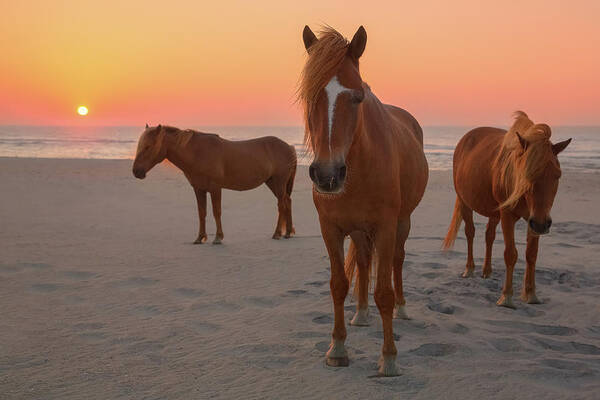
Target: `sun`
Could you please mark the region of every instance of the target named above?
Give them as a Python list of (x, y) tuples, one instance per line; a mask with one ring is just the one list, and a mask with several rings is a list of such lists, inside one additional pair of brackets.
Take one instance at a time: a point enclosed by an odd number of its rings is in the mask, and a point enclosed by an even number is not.
[(77, 110), (77, 111), (79, 115), (84, 116), (88, 114), (88, 108), (84, 106), (79, 106)]

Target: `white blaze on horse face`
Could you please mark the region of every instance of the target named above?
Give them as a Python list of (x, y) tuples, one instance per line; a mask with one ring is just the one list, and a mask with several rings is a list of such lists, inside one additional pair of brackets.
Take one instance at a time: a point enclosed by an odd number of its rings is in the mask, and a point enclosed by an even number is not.
[(334, 118), (335, 108), (338, 96), (342, 93), (351, 89), (345, 87), (341, 85), (337, 77), (338, 76), (334, 76), (325, 87), (326, 92), (328, 100), (328, 139), (330, 154), (331, 158), (331, 147), (332, 127)]

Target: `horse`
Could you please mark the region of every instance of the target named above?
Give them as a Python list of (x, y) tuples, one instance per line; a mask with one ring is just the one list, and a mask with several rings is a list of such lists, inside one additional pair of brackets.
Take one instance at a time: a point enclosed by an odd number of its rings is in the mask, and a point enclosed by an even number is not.
[[(368, 324), (368, 291), (372, 258), (376, 259), (374, 298), (382, 319), (384, 339), (379, 365), (379, 374), (392, 377), (398, 373), (395, 362), (397, 351), (394, 343), (392, 318), (407, 318), (402, 286), (402, 267), (405, 254), (404, 245), (410, 230), (410, 216), (423, 196), (428, 178), (428, 166), (423, 150), (423, 132), (417, 120), (405, 110), (381, 103), (361, 77), (358, 62), (365, 48), (367, 37), (365, 29), (361, 25), (350, 42), (331, 27), (324, 28), (318, 37), (305, 25), (303, 39), (308, 55), (298, 86), (298, 99), (304, 108), (305, 144), (315, 158), (308, 169), (313, 185), (313, 201), (317, 210), (323, 239), (330, 259), (331, 271), (330, 287), (335, 317), (331, 343), (326, 356), (326, 364), (334, 367), (349, 366), (349, 361), (344, 343), (347, 335), (344, 320), (344, 303), (356, 267), (358, 295), (357, 311), (350, 324), (359, 326)], [(344, 238), (349, 235), (352, 241), (345, 261), (344, 257)]]
[(194, 244), (201, 244), (207, 241), (205, 222), (207, 197), (207, 191), (211, 196), (212, 209), (217, 231), (213, 244), (220, 244), (224, 238), (221, 221), (221, 189), (243, 191), (253, 189), (265, 183), (277, 199), (278, 215), (273, 239), (289, 238), (296, 232), (293, 226), (291, 197), (296, 171), (297, 160), (295, 148), (276, 137), (271, 136), (239, 141), (225, 140), (217, 135), (165, 126), (150, 127), (147, 125), (140, 137), (132, 170), (135, 178), (144, 179), (148, 171), (166, 158), (181, 170), (193, 188), (196, 196), (199, 218), (199, 232)]
[(491, 257), (497, 224), (501, 224), (505, 244), (504, 259), (506, 266), (506, 276), (501, 296), (497, 302), (498, 306), (514, 308), (512, 280), (514, 267), (518, 256), (515, 245), (514, 230), (516, 222), (522, 217), (528, 224), (526, 255), (526, 267), (521, 299), (528, 304), (540, 303), (535, 291), (535, 269), (540, 236), (548, 233), (552, 223), (550, 213), (558, 187), (561, 170), (557, 155), (569, 145), (571, 139), (554, 144), (550, 141), (551, 129), (546, 123), (534, 124), (524, 112), (518, 111), (514, 114), (515, 120), (509, 130), (490, 127), (479, 127), (465, 134), (456, 147), (453, 159), (453, 179), (457, 195), (450, 227), (443, 243), (443, 249), (452, 248), (462, 220), (464, 219), (468, 253), (466, 267), (462, 277), (473, 277), (475, 266), (473, 258), (473, 240), (475, 232), (473, 221), (473, 211), (488, 218), (486, 233), (486, 249), (482, 274), (482, 278), (487, 278), (492, 274)]

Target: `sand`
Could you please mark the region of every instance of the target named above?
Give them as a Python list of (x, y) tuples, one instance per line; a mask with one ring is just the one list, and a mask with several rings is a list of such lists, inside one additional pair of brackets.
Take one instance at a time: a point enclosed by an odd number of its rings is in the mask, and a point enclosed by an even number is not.
[[(355, 398), (452, 399), (561, 399), (598, 398), (600, 387), (600, 315), (598, 306), (600, 231), (600, 174), (564, 173), (552, 215), (555, 222), (551, 234), (542, 239), (537, 271), (538, 295), (544, 304), (531, 306), (516, 300), (517, 310), (495, 307), (504, 277), (500, 228), (494, 251), (492, 279), (460, 279), (466, 259), (463, 232), (452, 252), (439, 251), (450, 217), (454, 199), (450, 171), (433, 171), (425, 197), (414, 214), (404, 275), (407, 310), (412, 320), (394, 322), (400, 377), (378, 378), (376, 365), (382, 343), (381, 322), (371, 297), (370, 327), (348, 327), (349, 368), (327, 368), (324, 361), (332, 327), (332, 303), (329, 296), (329, 263), (319, 229), (306, 167), (299, 168), (292, 200), (297, 238), (275, 241), (270, 238), (275, 222), (275, 199), (265, 186), (249, 192), (223, 192), (224, 245), (192, 245), (198, 229), (194, 194), (180, 172), (170, 165), (158, 165), (143, 182), (132, 178), (129, 161), (18, 159), (2, 158), (0, 166), (0, 399), (249, 399), (260, 398), (351, 399)], [(522, 288), (525, 223), (520, 222), (517, 231), (519, 259), (515, 273), (515, 293)], [(481, 273), (485, 219), (476, 218), (476, 274)], [(347, 322), (353, 316), (355, 304), (347, 298)], [(213, 219), (208, 217), (209, 241), (215, 231)]]

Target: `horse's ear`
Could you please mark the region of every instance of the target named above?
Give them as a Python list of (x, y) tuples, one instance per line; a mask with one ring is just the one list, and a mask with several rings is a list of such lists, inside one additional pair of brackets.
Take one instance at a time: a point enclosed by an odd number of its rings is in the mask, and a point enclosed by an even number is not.
[(552, 150), (555, 155), (557, 155), (565, 149), (570, 143), (572, 139), (573, 138), (569, 138), (569, 139), (552, 145)]
[(305, 47), (306, 50), (309, 51), (310, 47), (314, 45), (318, 40), (316, 36), (309, 27), (310, 26), (306, 25), (303, 30), (303, 40)]
[(350, 56), (357, 60), (361, 57), (364, 51), (366, 46), (367, 36), (366, 31), (363, 26), (360, 26), (354, 36), (349, 45), (349, 52)]
[(145, 128), (146, 129), (150, 128), (149, 127), (148, 123), (146, 123)]
[(515, 132), (516, 136), (517, 136), (522, 149), (524, 150), (522, 151), (526, 151), (528, 146), (528, 142), (517, 132)]

